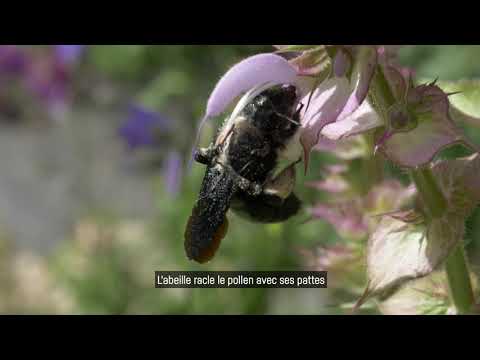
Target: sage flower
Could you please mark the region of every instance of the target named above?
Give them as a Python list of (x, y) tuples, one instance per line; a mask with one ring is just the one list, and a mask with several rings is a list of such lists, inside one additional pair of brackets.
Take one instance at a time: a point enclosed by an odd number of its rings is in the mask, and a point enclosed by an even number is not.
[(159, 135), (163, 132), (169, 131), (169, 120), (162, 115), (156, 112), (139, 105), (133, 104), (129, 107), (128, 117), (124, 124), (119, 128), (119, 135), (124, 139), (131, 150), (136, 150), (140, 148), (154, 148), (160, 146)]
[(405, 102), (399, 102), (389, 110), (389, 122), (384, 133), (377, 144), (377, 149), (385, 154), (390, 160), (403, 167), (416, 167), (423, 166), (431, 162), (440, 151), (449, 146), (459, 143), (471, 148), (475, 148), (465, 137), (450, 116), (450, 105), (447, 94), (433, 83), (422, 85), (409, 89), (405, 96)]
[(167, 154), (163, 167), (163, 174), (165, 185), (166, 190), (170, 195), (174, 195), (178, 194), (182, 182), (183, 162), (181, 154), (178, 151), (172, 150)]
[(85, 45), (55, 45), (54, 50), (56, 59), (63, 64), (67, 65), (74, 64), (77, 62), (85, 50)]

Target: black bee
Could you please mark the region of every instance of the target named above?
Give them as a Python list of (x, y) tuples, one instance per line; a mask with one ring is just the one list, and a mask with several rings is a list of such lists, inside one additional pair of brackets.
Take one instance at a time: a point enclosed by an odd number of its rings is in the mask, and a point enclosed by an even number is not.
[[(282, 85), (268, 88), (254, 97), (236, 114), (236, 110), (220, 131), (215, 142), (209, 148), (197, 150), (194, 156), (195, 161), (207, 166), (206, 172), (198, 199), (189, 218), (185, 233), (185, 248), (188, 258), (203, 264), (213, 258), (228, 228), (226, 213), (230, 209), (254, 221), (265, 223), (283, 222), (297, 213), (302, 205), (293, 192), (295, 181), (295, 165), (300, 159), (298, 136), (300, 124), (299, 119), (300, 111), (296, 87), (288, 85)], [(280, 166), (282, 158), (291, 162), (283, 170)]]

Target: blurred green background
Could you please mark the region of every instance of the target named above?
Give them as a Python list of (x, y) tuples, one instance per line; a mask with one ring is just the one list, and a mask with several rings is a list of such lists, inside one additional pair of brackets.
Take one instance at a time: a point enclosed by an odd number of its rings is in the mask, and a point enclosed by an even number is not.
[[(183, 247), (184, 228), (199, 190), (204, 168), (195, 164), (190, 172), (185, 169), (191, 147), (210, 92), (221, 75), (232, 65), (247, 56), (273, 50), (270, 46), (197, 45), (193, 46), (84, 46), (62, 63), (54, 46), (19, 47), (30, 69), (27, 74), (10, 59), (12, 48), (0, 52), (0, 162), (0, 313), (118, 314), (343, 314), (340, 303), (356, 300), (338, 291), (318, 289), (308, 290), (218, 289), (153, 289), (153, 271), (198, 270), (234, 271), (273, 270), (300, 270), (307, 265), (301, 250), (339, 241), (332, 227), (323, 221), (306, 222), (306, 213), (283, 224), (267, 226), (252, 224), (230, 213), (230, 229), (215, 260), (209, 264), (200, 266), (187, 261)], [(401, 49), (400, 62), (415, 69), (419, 78), (450, 80), (480, 78), (480, 46), (417, 46)], [(145, 147), (128, 146), (120, 129), (132, 119), (131, 105), (158, 112), (167, 125), (157, 131), (154, 145)], [(308, 207), (321, 197), (321, 193), (302, 186), (302, 182), (318, 179), (323, 165), (333, 161), (327, 155), (315, 154), (309, 175), (299, 177), (297, 192)], [(478, 210), (467, 223), (469, 240), (479, 239), (480, 214)], [(202, 144), (208, 142), (219, 123), (219, 119), (210, 123), (203, 133)], [(480, 144), (480, 129), (466, 128), (470, 137)], [(476, 241), (469, 244), (473, 258), (478, 251)]]

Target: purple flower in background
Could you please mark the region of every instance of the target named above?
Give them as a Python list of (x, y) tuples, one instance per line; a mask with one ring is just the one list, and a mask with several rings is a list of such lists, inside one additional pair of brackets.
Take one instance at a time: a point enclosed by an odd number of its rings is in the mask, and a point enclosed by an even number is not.
[(57, 60), (61, 63), (65, 65), (73, 64), (80, 58), (83, 53), (85, 49), (85, 45), (55, 45), (55, 56)]
[(169, 120), (165, 117), (158, 113), (147, 109), (138, 105), (131, 105), (129, 111), (129, 115), (127, 120), (119, 130), (120, 136), (124, 138), (131, 150), (134, 150), (143, 147), (155, 147), (158, 145), (157, 134), (163, 131), (168, 131), (169, 127)]
[(64, 66), (59, 64), (52, 57), (50, 53), (41, 57), (36, 58), (34, 62), (32, 60), (24, 77), (24, 80), (32, 92), (43, 102), (48, 106), (49, 110), (54, 111), (59, 108), (65, 107), (68, 102), (70, 92), (71, 74)]
[[(137, 150), (143, 148), (149, 148), (157, 151), (162, 144), (162, 152), (166, 154), (162, 158), (162, 175), (166, 192), (171, 195), (176, 195), (179, 191), (181, 186), (183, 169), (183, 159), (181, 153), (172, 148), (166, 143), (162, 141), (162, 135), (167, 135), (171, 133), (170, 120), (163, 115), (137, 104), (130, 105), (128, 117), (125, 123), (119, 128), (119, 134), (126, 142), (130, 150)], [(163, 149), (166, 149), (165, 153)]]
[(169, 194), (174, 195), (178, 193), (180, 189), (183, 169), (183, 164), (182, 157), (180, 153), (176, 151), (170, 151), (166, 157), (163, 169), (163, 173), (165, 186), (166, 190)]
[[(12, 86), (24, 93), (25, 99), (46, 110), (51, 118), (55, 120), (62, 120), (72, 101), (74, 93), (73, 82), (73, 77), (76, 62), (85, 49), (83, 45), (32, 46), (6, 45), (0, 45), (0, 81), (8, 82), (5, 87), (12, 90)], [(15, 102), (14, 97), (17, 92), (11, 92), (5, 96), (6, 102)]]
[(14, 45), (0, 45), (0, 72), (2, 75), (6, 73), (15, 75), (20, 74), (26, 69), (28, 63), (28, 59), (26, 54), (21, 47)]
[(335, 204), (322, 203), (316, 204), (314, 208), (311, 211), (313, 218), (318, 219), (323, 219), (332, 225), (338, 233), (347, 238), (364, 238), (368, 233), (368, 225), (360, 209), (357, 208), (353, 202), (351, 203), (333, 203)]

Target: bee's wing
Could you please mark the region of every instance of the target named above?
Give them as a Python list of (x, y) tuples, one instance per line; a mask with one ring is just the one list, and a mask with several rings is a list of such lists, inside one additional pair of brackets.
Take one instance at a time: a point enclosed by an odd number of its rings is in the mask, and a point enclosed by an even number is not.
[(234, 182), (232, 176), (222, 167), (218, 165), (214, 167), (208, 167), (202, 185), (201, 191), (188, 222), (185, 233), (185, 247), (186, 253), (189, 259), (194, 260), (200, 263), (205, 263), (212, 259), (219, 247), (221, 240), (225, 237), (228, 227), (228, 222), (226, 216), (234, 192)]

